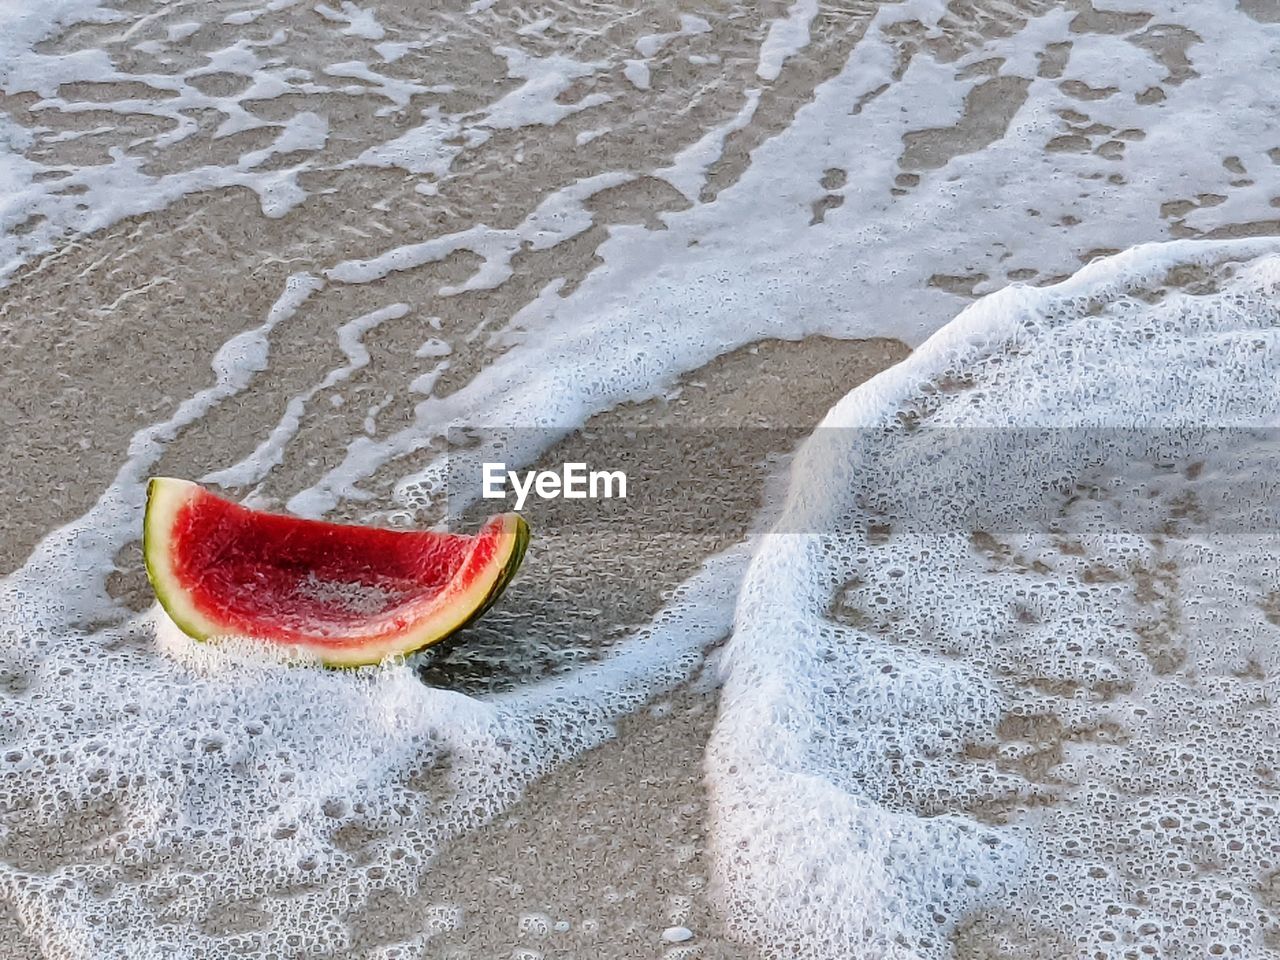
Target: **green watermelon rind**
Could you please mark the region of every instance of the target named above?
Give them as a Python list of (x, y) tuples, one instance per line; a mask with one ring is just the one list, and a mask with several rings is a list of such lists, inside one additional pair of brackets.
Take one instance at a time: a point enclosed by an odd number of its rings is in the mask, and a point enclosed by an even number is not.
[[(516, 515), (515, 543), (504, 567), (489, 593), (468, 619), (462, 622), (450, 635), (469, 626), (485, 614), (498, 600), (521, 566), (531, 537), (529, 526), (522, 516)], [(429, 646), (446, 638), (443, 636)]]

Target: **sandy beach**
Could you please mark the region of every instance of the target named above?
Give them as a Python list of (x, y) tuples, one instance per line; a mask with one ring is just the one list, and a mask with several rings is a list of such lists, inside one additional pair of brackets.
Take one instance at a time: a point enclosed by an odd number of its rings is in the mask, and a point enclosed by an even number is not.
[[(1240, 549), (1168, 486), (1150, 498), (1192, 529), (1122, 537), (1127, 555), (1088, 535), (938, 537), (922, 546), (888, 524), (863, 526), (862, 468), (792, 478), (790, 458), (821, 422), (862, 442), (881, 404), (893, 429), (984, 416), (999, 426), (1147, 417), (1196, 404), (1225, 423), (1271, 368), (1266, 238), (1275, 236), (1280, 132), (1269, 77), (1280, 60), (1280, 13), (1259, 2), (980, 0), (970, 3), (515, 3), (61, 0), (45, 11), (0, 10), (0, 491), (0, 957), (642, 958), (984, 958), (1274, 956), (1280, 939), (1268, 805), (1276, 798), (1267, 545)], [(461, 429), (480, 437), (514, 428), (522, 467), (593, 457), (634, 464), (631, 503), (537, 505), (528, 559), (499, 605), (442, 650), (363, 681), (307, 674), (288, 703), (289, 674), (159, 650), (139, 535), (146, 476), (188, 477), (263, 508), (341, 521), (472, 527), (490, 508), (439, 499), (440, 462)], [(1136, 256), (1092, 278), (1080, 268), (1143, 243), (1247, 238), (1259, 245)], [(1195, 346), (1131, 357), (1090, 316)], [(970, 305), (997, 318), (940, 354), (922, 345)], [(1073, 876), (1067, 920), (1029, 892), (1027, 873)], [(833, 520), (767, 532), (791, 490), (791, 511), (851, 500)], [(834, 543), (819, 579), (804, 579), (806, 534)], [(310, 766), (306, 751), (342, 713), (349, 694), (352, 722)], [(904, 883), (881, 881), (922, 846), (942, 851)], [(777, 612), (818, 582), (825, 593), (814, 616)], [(1248, 377), (1158, 379), (1203, 361)], [(807, 720), (753, 694), (775, 682)], [(1187, 459), (1168, 472), (1194, 487), (1201, 469)], [(885, 483), (924, 491), (923, 467)]]

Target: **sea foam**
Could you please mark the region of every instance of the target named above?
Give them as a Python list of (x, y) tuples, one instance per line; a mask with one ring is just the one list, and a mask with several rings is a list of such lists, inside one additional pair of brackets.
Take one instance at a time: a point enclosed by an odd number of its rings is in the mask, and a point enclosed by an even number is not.
[[(946, 507), (990, 495), (964, 483), (926, 499), (919, 445), (894, 424), (989, 425), (1148, 424), (1159, 414), (1265, 422), (1274, 397), (1265, 263), (1227, 279), (1217, 264), (1265, 254), (1262, 243), (1141, 249), (1045, 291), (1016, 286), (982, 301), (898, 371), (860, 390), (833, 412), (795, 476), (790, 511), (753, 566), (728, 662), (724, 710), (708, 762), (721, 893), (736, 930), (778, 955), (938, 956), (952, 943), (1046, 942), (1045, 954), (1260, 955), (1273, 934), (1266, 773), (1273, 765), (1271, 551), (1238, 537), (1153, 541), (1132, 497), (1073, 520), (1090, 535), (1062, 545), (1037, 530), (975, 538), (947, 526)], [(744, 551), (713, 561), (651, 626), (602, 665), (488, 702), (423, 688), (403, 666), (345, 676), (261, 662), (228, 647), (157, 656), (149, 618), (123, 624), (104, 587), (116, 555), (137, 533), (145, 477), (174, 437), (272, 370), (271, 338), (313, 299), (369, 295), (332, 328), (344, 361), (288, 401), (252, 453), (222, 476), (256, 483), (297, 435), (309, 402), (365, 365), (361, 339), (400, 314), (400, 298), (378, 299), (387, 278), (459, 255), (476, 258), (472, 275), (416, 290), (423, 302), (497, 289), (513, 275), (518, 251), (554, 249), (603, 221), (590, 202), (644, 176), (627, 161), (533, 196), (505, 230), (473, 222), (443, 236), (425, 228), (288, 280), (265, 320), (216, 352), (213, 386), (178, 404), (172, 418), (135, 434), (118, 476), (86, 516), (51, 535), (0, 589), (0, 792), (3, 897), (46, 953), (68, 957), (214, 956), (346, 949), (347, 923), (377, 892), (417, 890), (439, 844), (502, 810), (532, 778), (609, 734), (611, 720), (697, 668), (699, 651), (727, 631)], [(403, 430), (350, 441), (335, 465), (291, 501), (314, 514), (365, 496), (358, 485), (457, 422), (552, 426), (566, 432), (622, 400), (655, 395), (732, 347), (765, 337), (890, 335), (917, 344), (955, 313), (964, 296), (988, 294), (1017, 277), (1066, 275), (1095, 252), (1181, 231), (1230, 231), (1267, 209), (1276, 127), (1270, 96), (1249, 68), (1274, 59), (1278, 35), (1235, 1), (1111, 3), (1117, 28), (1066, 8), (1022, 4), (973, 23), (942, 0), (880, 6), (842, 67), (763, 143), (741, 136), (779, 119), (772, 90), (823, 27), (800, 0), (764, 32), (751, 88), (652, 172), (692, 203), (650, 225), (610, 223), (595, 264), (576, 288), (554, 279), (514, 314), (494, 317), (499, 355), (448, 396), (388, 382), (416, 406)], [(298, 175), (402, 166), (427, 196), (473, 193), (454, 162), (504, 130), (581, 120), (580, 146), (602, 131), (636, 134), (590, 93), (570, 106), (557, 101), (574, 82), (604, 82), (620, 63), (545, 51), (522, 33), (492, 42), (512, 88), (457, 115), (432, 102), (404, 125), (334, 133), (326, 99), (367, 95), (358, 114), (376, 117), (424, 91), (392, 80), (386, 63), (446, 40), (454, 23), (417, 35), (356, 5), (261, 3), (202, 33), (188, 8), (160, 18), (71, 0), (0, 12), (4, 93), (41, 105), (0, 119), (0, 273), (6, 280), (80, 235), (203, 192), (247, 186), (271, 216), (307, 210)], [(668, 80), (654, 58), (712, 25), (687, 17), (630, 45), (657, 90)], [(978, 136), (967, 106), (989, 83), (1009, 92), (1008, 128)], [(875, 509), (906, 511), (898, 528), (832, 536), (870, 507), (851, 496), (896, 492)], [(121, 121), (101, 164), (77, 153), (105, 109)], [(433, 475), (406, 464), (396, 495), (409, 512), (427, 497)], [(1207, 289), (1158, 290), (1170, 267), (1207, 267)], [(74, 20), (120, 25), (116, 35), (79, 30), (45, 53), (32, 48)], [(260, 126), (266, 145), (210, 163), (210, 150)], [(235, 94), (203, 93), (206, 73), (243, 78)], [(214, 119), (200, 150), (172, 151), (198, 132), (193, 113)], [(343, 39), (328, 63), (316, 28), (337, 23)], [(172, 68), (136, 67), (134, 53), (174, 58)], [(1183, 510), (1161, 495), (1148, 510)], [(130, 122), (166, 121), (135, 136)]]
[(761, 943), (769, 957), (943, 958), (964, 942), (1016, 956), (1263, 956), (1275, 942), (1280, 916), (1268, 894), (1280, 843), (1275, 826), (1280, 622), (1275, 615), (1280, 503), (1246, 501), (1276, 474), (1274, 428), (1280, 424), (1280, 245), (1270, 241), (1149, 245), (1091, 265), (1067, 282), (1042, 289), (1016, 285), (977, 302), (906, 360), (855, 390), (834, 408), (798, 456), (786, 507), (746, 575), (727, 652), (721, 712), (706, 760), (720, 896), (738, 934)]

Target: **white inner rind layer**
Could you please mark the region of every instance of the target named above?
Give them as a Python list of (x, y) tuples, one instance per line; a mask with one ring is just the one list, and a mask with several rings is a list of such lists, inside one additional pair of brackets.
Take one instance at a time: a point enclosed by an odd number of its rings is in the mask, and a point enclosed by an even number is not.
[[(414, 613), (408, 625), (392, 631), (348, 638), (317, 638), (313, 641), (272, 639), (269, 635), (253, 637), (331, 666), (358, 667), (413, 652), (440, 641), (465, 625), (502, 585), (528, 533), (523, 519), (518, 514), (505, 514), (492, 518), (475, 538), (475, 543), (449, 583)], [(147, 572), (160, 604), (176, 625), (190, 637), (203, 641), (242, 634), (201, 610), (174, 567), (173, 529), (181, 508), (206, 493), (198, 484), (180, 479), (159, 477), (150, 480), (144, 527), (144, 555)], [(477, 546), (491, 535), (498, 538), (497, 548), (486, 562), (477, 561)]]

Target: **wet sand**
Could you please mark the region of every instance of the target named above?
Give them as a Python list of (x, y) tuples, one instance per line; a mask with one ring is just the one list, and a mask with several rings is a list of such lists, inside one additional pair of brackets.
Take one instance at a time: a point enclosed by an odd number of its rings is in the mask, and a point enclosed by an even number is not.
[[(401, 170), (331, 170), (302, 175), (314, 201), (282, 220), (264, 217), (252, 192), (235, 188), (200, 193), (57, 245), (12, 276), (0, 297), (0, 338), (7, 355), (0, 377), (0, 426), (7, 438), (0, 495), (10, 506), (0, 533), (0, 572), (20, 566), (39, 536), (85, 511), (111, 479), (133, 432), (168, 416), (177, 402), (211, 383), (210, 360), (228, 338), (261, 322), (290, 274), (319, 274), (335, 262), (378, 254), (390, 240), (447, 233), (482, 219), (494, 228), (520, 220), (528, 200), (602, 169), (661, 167), (705, 128), (735, 111), (769, 11), (744, 9), (693, 42), (721, 59), (698, 70), (683, 69), (639, 115), (627, 103), (642, 93), (622, 82), (606, 117), (543, 128), (527, 143), (502, 132), (455, 167), (445, 197), (423, 197)], [(433, 954), (489, 956), (522, 947), (568, 956), (651, 956), (667, 947), (662, 930), (683, 925), (695, 933), (678, 955), (742, 956), (741, 946), (724, 945), (707, 892), (700, 757), (716, 709), (714, 688), (671, 693), (621, 726), (618, 739), (555, 771), (495, 823), (445, 850), (413, 903), (385, 903), (357, 919), (357, 954), (420, 932), (441, 911), (461, 917), (430, 946)], [(666, 461), (674, 477), (696, 477), (701, 437), (707, 466), (731, 431), (743, 437), (732, 495), (709, 505), (705, 489), (670, 505), (671, 523), (660, 537), (599, 527), (539, 531), (524, 571), (499, 608), (424, 674), (424, 682), (481, 692), (537, 678), (599, 651), (651, 617), (662, 601), (705, 557), (743, 537), (762, 499), (768, 456), (784, 453), (849, 388), (904, 356), (907, 348), (890, 340), (847, 342), (815, 338), (795, 343), (769, 340), (738, 350), (683, 378), (671, 400), (622, 405), (587, 425), (603, 432), (638, 428), (654, 439), (651, 466), (662, 467), (661, 431), (683, 439)], [(286, 402), (336, 363), (332, 331), (352, 316), (398, 300), (415, 305), (414, 313), (369, 337), (372, 362), (344, 386), (342, 408), (320, 401), (257, 497), (276, 506), (328, 468), (374, 406), (379, 436), (410, 424), (414, 399), (402, 387), (425, 367), (414, 355), (430, 313), (454, 348), (439, 394), (458, 388), (497, 355), (482, 336), (469, 347), (462, 335), (480, 323), (499, 327), (553, 278), (567, 278), (566, 294), (593, 265), (610, 225), (636, 223), (662, 230), (661, 213), (690, 203), (663, 181), (645, 177), (591, 197), (592, 228), (548, 251), (518, 254), (511, 279), (497, 288), (422, 303), (424, 289), (465, 280), (476, 263), (465, 253), (367, 286), (330, 286), (271, 337), (271, 375), (172, 440), (156, 473), (193, 477), (243, 457), (270, 428)], [(741, 172), (749, 148), (778, 128), (841, 63), (860, 32), (842, 32), (837, 14), (817, 36), (818, 55), (763, 95), (758, 124), (732, 139), (708, 197)], [(252, 134), (211, 141), (206, 127), (196, 140), (150, 161), (158, 173), (234, 156)], [(136, 542), (120, 553), (109, 586), (128, 608), (140, 611), (151, 602)], [(0, 98), (19, 122), (82, 129), (102, 116), (40, 110), (33, 94)], [(354, 110), (336, 127), (345, 105), (330, 97), (331, 165), (364, 137)], [(43, 855), (45, 870), (100, 833), (93, 818), (63, 823), (64, 840)], [(339, 518), (393, 506), (389, 488), (413, 461), (373, 478), (374, 501), (339, 505)], [(623, 18), (605, 45), (623, 46), (670, 23), (669, 13)], [(493, 83), (487, 66), (466, 79), (449, 69), (454, 104), (489, 99)], [(95, 162), (95, 135), (47, 148), (45, 160), (64, 163)], [(0, 955), (27, 958), (36, 950), (8, 912)], [(48, 49), (65, 50), (109, 41), (109, 32), (85, 25)], [(60, 94), (106, 100), (132, 92), (108, 83)], [(617, 128), (588, 148), (574, 147), (573, 138), (586, 126)], [(142, 132), (147, 119), (108, 115), (121, 137)], [(201, 47), (212, 50), (235, 34), (211, 28), (200, 34)], [(681, 534), (681, 511), (700, 532)], [(528, 638), (513, 657), (512, 636)]]
[[(429, 942), (432, 956), (494, 956), (524, 948), (559, 957), (648, 957), (669, 948), (674, 956), (747, 957), (747, 947), (725, 937), (710, 894), (701, 757), (717, 709), (715, 684), (706, 678), (664, 696), (620, 725), (617, 739), (585, 754), (537, 782), (524, 798), (489, 825), (448, 845), (424, 876), (423, 889), (412, 899), (384, 898), (354, 921), (355, 957), (445, 924)], [(751, 529), (780, 461), (845, 391), (907, 355), (904, 345), (886, 340), (845, 342), (815, 337), (802, 342), (766, 341), (730, 353), (683, 379), (673, 399), (624, 405), (590, 420), (584, 430), (608, 433), (638, 431), (651, 443), (642, 460), (651, 472), (666, 469), (677, 482), (658, 532), (629, 523), (537, 526), (526, 565), (499, 605), (423, 670), (423, 682), (480, 694), (539, 679), (598, 654), (655, 615), (665, 598), (710, 555), (742, 539)], [(136, 541), (119, 556), (111, 588), (126, 606), (141, 612), (152, 602)], [(100, 835), (96, 813), (82, 823), (70, 819), (60, 828), (71, 850)], [(30, 501), (30, 510), (14, 518), (44, 529), (63, 518), (50, 512), (63, 504)], [(726, 446), (732, 444), (732, 487), (720, 498), (694, 480), (726, 476)], [(695, 938), (677, 947), (661, 937), (669, 927), (687, 927)], [(159, 472), (180, 475), (192, 468), (177, 457), (166, 457)], [(26, 956), (22, 939), (6, 954), (0, 941), (0, 956)], [(6, 526), (10, 549), (24, 527)], [(547, 462), (557, 462), (560, 450), (551, 448)], [(52, 869), (61, 859), (53, 854), (44, 863)]]
[[(447, 58), (420, 49), (378, 67), (391, 81), (452, 89), (400, 95), (367, 79), (336, 89), (195, 108), (196, 135), (166, 147), (150, 142), (176, 122), (163, 105), (128, 109), (139, 90), (124, 77), (0, 95), (0, 111), (43, 137), (29, 152), (52, 168), (105, 163), (115, 149), (133, 152), (157, 178), (223, 165), (272, 144), (276, 127), (217, 134), (237, 108), (276, 123), (304, 113), (324, 114), (328, 137), (315, 149), (281, 150), (254, 168), (261, 174), (292, 168), (307, 199), (281, 216), (264, 216), (262, 186), (211, 186), (162, 203), (132, 197), (138, 209), (88, 233), (64, 222), (40, 245), (45, 213), (21, 227), (31, 246), (0, 292), (0, 429), (7, 438), (0, 470), (0, 574), (19, 568), (43, 534), (85, 512), (111, 480), (133, 435), (212, 382), (211, 359), (232, 336), (260, 325), (292, 274), (321, 278), (337, 264), (479, 226), (514, 231), (543, 198), (591, 177), (623, 170), (634, 177), (585, 198), (590, 225), (546, 247), (519, 238), (502, 282), (465, 288), (487, 261), (479, 242), (366, 283), (321, 280), (316, 294), (270, 335), (270, 363), (240, 395), (172, 438), (155, 472), (195, 478), (246, 457), (277, 422), (285, 405), (344, 361), (333, 332), (352, 318), (398, 302), (411, 308), (366, 337), (370, 360), (336, 388), (314, 396), (280, 463), (260, 482), (227, 490), (276, 508), (338, 466), (353, 438), (381, 439), (416, 426), (417, 377), (435, 376), (430, 393), (446, 399), (522, 344), (514, 317), (549, 290), (566, 299), (602, 267), (604, 244), (627, 227), (668, 232), (669, 215), (714, 202), (748, 174), (754, 152), (791, 126), (868, 34), (878, 3), (819, 7), (803, 44), (770, 76), (759, 52), (788, 3), (692, 5), (489, 5), (455, 31), (462, 9), (432, 9), (430, 27), (452, 43)], [(663, 386), (664, 399), (613, 403), (584, 429), (642, 438), (648, 464), (679, 479), (728, 473), (737, 483), (728, 493), (675, 482), (660, 529), (548, 522), (504, 602), (422, 674), (425, 683), (479, 693), (508, 689), (596, 657), (649, 617), (705, 557), (745, 536), (784, 453), (848, 390), (907, 355), (907, 345), (978, 296), (1011, 281), (1046, 283), (1127, 242), (1102, 219), (1047, 209), (1024, 213), (1046, 240), (1011, 246), (984, 232), (969, 251), (920, 239), (924, 265), (912, 264), (910, 309), (874, 322), (910, 329), (897, 337), (725, 338), (717, 357)], [(748, 949), (725, 938), (709, 889), (701, 754), (717, 710), (714, 686), (690, 684), (621, 723), (617, 739), (558, 768), (491, 824), (452, 843), (429, 869), (420, 896), (367, 910), (355, 924), (363, 954), (438, 925), (427, 955), (489, 957), (525, 950), (558, 957), (748, 957)], [(1070, 99), (1044, 152), (1099, 165), (1079, 173), (1081, 187), (1134, 196), (1123, 152), (1141, 142), (1146, 114), (1190, 79), (1194, 38), (1146, 13), (1107, 12), (1085, 2), (983, 0), (951, 8), (934, 30), (915, 20), (894, 25), (891, 81), (844, 107), (843, 123), (891, 96), (914, 61), (944, 69), (972, 87), (942, 120), (925, 103), (891, 147), (890, 172), (865, 182), (858, 157), (824, 171), (799, 202), (813, 231), (824, 231), (854, 206), (872, 226), (899, 217), (933, 174), (1002, 142), (1033, 83), (1054, 81)], [(40, 48), (51, 55), (106, 48), (124, 73), (175, 75), (194, 71), (245, 33), (217, 16), (250, 6), (221, 2), (139, 25), (83, 24)], [(540, 103), (557, 121), (489, 123), (482, 142), (465, 126), (387, 166), (352, 163), (367, 150), (415, 127), (429, 108), (460, 116), (522, 86), (495, 48), (515, 44), (610, 66), (554, 81)], [(1273, 234), (1271, 211), (1242, 201), (1263, 177), (1221, 143), (1209, 173), (1154, 187), (1147, 238)], [(281, 25), (293, 31), (280, 59), (321, 77), (361, 39), (307, 8), (266, 13), (249, 26), (260, 41)], [(1149, 53), (1154, 77), (1138, 94), (1064, 72), (1073, 47), (1114, 41)], [(430, 459), (425, 449), (393, 457), (359, 484), (368, 500), (339, 500), (334, 518), (359, 518), (395, 508), (394, 485)], [(715, 129), (724, 135), (691, 197), (658, 173)], [(131, 611), (151, 603), (136, 541), (118, 554), (110, 591)], [(1006, 54), (982, 54), (1056, 12), (1070, 19), (1070, 41), (1026, 34), (1028, 61), (1004, 69)], [(252, 81), (231, 69), (192, 75), (191, 85), (234, 101)], [(370, 3), (392, 38), (421, 26), (418, 4)], [(34, 956), (14, 912), (0, 900), (0, 957)], [(190, 45), (147, 51), (135, 47), (194, 17), (202, 22)], [(705, 16), (709, 29), (677, 36), (648, 57), (637, 55), (644, 38), (681, 30), (680, 14)], [(429, 335), (450, 341), (448, 368), (415, 353)], [(958, 936), (959, 956), (988, 956), (988, 938), (968, 929)], [(827, 330), (864, 307), (831, 296)], [(67, 823), (68, 848), (99, 831), (90, 819)], [(684, 946), (663, 941), (664, 929), (679, 926), (694, 932)], [(866, 266), (839, 260), (814, 269), (848, 274)], [(1246, 16), (1266, 21), (1265, 3), (1240, 3)], [(145, 4), (122, 3), (125, 20), (142, 21)], [(575, 447), (573, 435), (546, 453), (548, 463)], [(731, 126), (750, 96), (759, 97), (749, 118)]]

